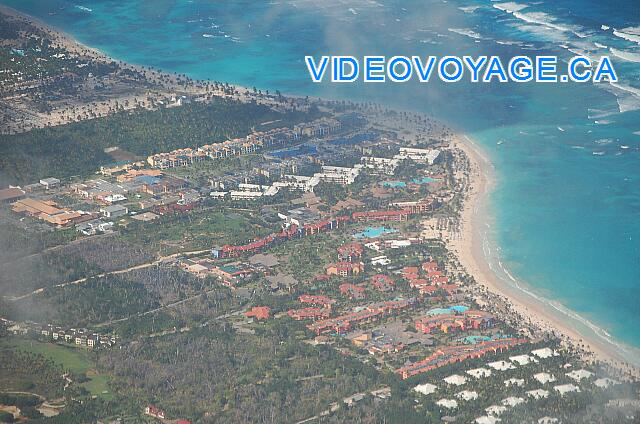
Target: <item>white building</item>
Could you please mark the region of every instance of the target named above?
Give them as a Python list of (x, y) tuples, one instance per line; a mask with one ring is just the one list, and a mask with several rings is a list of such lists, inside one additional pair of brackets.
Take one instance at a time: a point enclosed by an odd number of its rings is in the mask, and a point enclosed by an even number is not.
[(522, 355), (521, 355), (509, 357), (509, 360), (520, 365), (526, 365), (535, 361), (536, 361), (534, 357), (524, 354)]
[(243, 191), (237, 190), (239, 191), (230, 191), (229, 193), (232, 199), (235, 200), (247, 199), (250, 200), (261, 198), (264, 194), (262, 191)]
[(485, 411), (488, 415), (498, 416), (505, 412), (506, 412), (507, 408), (505, 406), (493, 405), (486, 408)]
[(460, 386), (465, 384), (467, 380), (464, 376), (460, 376), (460, 375), (455, 374), (450, 376), (443, 379), (447, 384), (451, 385)]
[(584, 369), (579, 369), (581, 370), (575, 370), (568, 373), (566, 375), (570, 378), (578, 382), (579, 382), (584, 379), (588, 379), (594, 375), (593, 373)]
[(478, 379), (491, 376), (492, 373), (490, 369), (484, 368), (476, 368), (478, 369), (467, 370), (466, 373), (477, 379)]
[(437, 389), (437, 386), (432, 384), (426, 383), (425, 384), (414, 386), (413, 390), (424, 395), (434, 394)]
[(403, 159), (408, 159), (412, 160), (416, 162), (432, 165), (436, 161), (440, 154), (440, 151), (435, 149), (424, 149), (403, 147), (400, 149), (400, 153), (396, 157)]
[(469, 391), (465, 390), (460, 392), (456, 394), (456, 398), (466, 401), (474, 400), (478, 399), (479, 396), (477, 392), (473, 391)]
[(520, 387), (524, 385), (525, 381), (524, 379), (511, 378), (511, 379), (506, 380), (505, 379), (504, 384), (506, 387), (515, 386)]
[(556, 378), (552, 375), (542, 372), (544, 373), (539, 373), (534, 375), (533, 378), (540, 382), (541, 384), (545, 384), (547, 383), (556, 381)]
[(128, 210), (126, 207), (119, 205), (111, 205), (100, 209), (100, 213), (105, 217), (110, 218), (116, 218), (128, 214)]
[(50, 177), (49, 178), (45, 178), (40, 180), (39, 183), (47, 190), (57, 187), (60, 185), (60, 180), (56, 178)]
[(374, 173), (380, 174), (393, 175), (396, 169), (400, 162), (400, 159), (396, 157), (392, 158), (384, 158), (364, 156), (361, 159), (361, 163), (365, 168), (373, 170)]
[(555, 352), (551, 349), (547, 347), (544, 348), (531, 351), (532, 354), (542, 359), (546, 359), (549, 358), (553, 356), (558, 356), (557, 352)]
[(576, 392), (580, 392), (580, 388), (572, 384), (563, 384), (565, 385), (560, 385), (554, 386), (554, 390), (555, 390), (560, 393), (561, 396), (563, 396), (567, 393)]
[(487, 366), (499, 371), (504, 371), (512, 369), (516, 369), (514, 365), (508, 362), (504, 361), (500, 360), (502, 361), (491, 362), (493, 363), (488, 363)]
[(458, 404), (456, 400), (452, 399), (440, 399), (435, 403), (439, 406), (449, 409), (454, 409), (458, 407)]
[(332, 166), (322, 166), (322, 172), (316, 174), (313, 176), (320, 180), (319, 181), (336, 183), (343, 185), (349, 185), (353, 183), (360, 173), (361, 168), (357, 166), (353, 168)]

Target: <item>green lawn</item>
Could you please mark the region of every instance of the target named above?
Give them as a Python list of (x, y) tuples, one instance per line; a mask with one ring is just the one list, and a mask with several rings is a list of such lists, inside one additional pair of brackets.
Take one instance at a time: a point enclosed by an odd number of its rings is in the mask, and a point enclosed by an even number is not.
[(102, 393), (108, 390), (108, 377), (103, 375), (97, 375), (92, 368), (92, 364), (87, 351), (82, 349), (69, 346), (15, 338), (9, 338), (0, 341), (0, 346), (13, 348), (32, 353), (41, 355), (52, 360), (67, 370), (75, 374), (85, 374), (90, 380), (80, 385), (85, 388), (93, 395), (97, 395), (107, 399), (113, 398), (111, 393)]

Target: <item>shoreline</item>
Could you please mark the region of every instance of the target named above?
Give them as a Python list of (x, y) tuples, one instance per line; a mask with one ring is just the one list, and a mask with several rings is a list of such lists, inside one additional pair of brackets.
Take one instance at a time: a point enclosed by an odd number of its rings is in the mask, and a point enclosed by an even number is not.
[[(484, 253), (486, 234), (482, 233), (488, 219), (486, 211), (488, 197), (495, 184), (493, 165), (480, 146), (464, 134), (440, 119), (435, 119), (453, 129), (454, 137), (452, 147), (460, 148), (466, 155), (471, 165), (468, 187), (460, 214), (462, 230), (460, 239), (446, 241), (447, 247), (456, 254), (460, 262), (479, 284), (492, 293), (505, 299), (520, 316), (524, 324), (528, 323), (546, 332), (555, 334), (578, 351), (586, 350), (592, 352), (594, 357), (622, 370), (632, 367), (634, 375), (640, 375), (636, 364), (629, 365), (629, 360), (614, 349), (621, 349), (612, 342), (608, 342), (596, 334), (591, 336), (567, 324), (567, 318), (588, 328), (595, 333), (594, 329), (569, 314), (550, 304), (535, 294), (514, 286), (505, 281), (492, 269), (492, 265)], [(0, 12), (25, 20), (41, 30), (48, 32), (57, 42), (76, 54), (94, 56), (100, 59), (122, 63), (124, 67), (135, 69), (148, 77), (150, 72), (141, 65), (124, 62), (114, 58), (97, 49), (84, 44), (62, 30), (44, 22), (38, 18), (24, 13), (0, 3)], [(171, 73), (157, 69), (156, 72), (175, 78)], [(588, 360), (593, 359), (589, 354), (583, 352), (582, 357)], [(246, 87), (230, 84), (230, 86), (245, 90)], [(291, 97), (300, 97), (295, 95), (285, 94)]]
[[(545, 332), (554, 334), (581, 354), (584, 360), (596, 359), (624, 372), (629, 372), (636, 376), (640, 374), (637, 364), (633, 364), (620, 352), (621, 346), (597, 333), (592, 324), (562, 305), (562, 309), (536, 294), (519, 286), (517, 281), (506, 270), (502, 270), (514, 284), (505, 281), (494, 270), (485, 250), (488, 242), (486, 230), (489, 226), (487, 212), (488, 198), (496, 183), (495, 171), (491, 162), (480, 146), (466, 135), (457, 132), (453, 145), (461, 149), (470, 161), (470, 179), (460, 217), (462, 227), (461, 238), (447, 241), (447, 247), (456, 253), (461, 263), (477, 282), (490, 292), (505, 299), (524, 322), (528, 322), (533, 326)], [(595, 334), (587, 334), (571, 325), (573, 322), (586, 327)]]

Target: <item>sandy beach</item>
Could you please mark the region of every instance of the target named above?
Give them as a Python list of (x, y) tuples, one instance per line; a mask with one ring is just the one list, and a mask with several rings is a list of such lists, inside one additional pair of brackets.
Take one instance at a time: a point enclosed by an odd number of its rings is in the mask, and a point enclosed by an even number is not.
[(580, 322), (553, 307), (537, 296), (505, 281), (493, 271), (485, 254), (485, 247), (488, 218), (486, 209), (488, 197), (496, 182), (493, 166), (484, 152), (474, 141), (465, 136), (457, 136), (454, 141), (454, 145), (462, 150), (470, 160), (470, 179), (468, 189), (461, 216), (461, 237), (447, 240), (448, 247), (456, 253), (461, 263), (474, 278), (490, 292), (506, 299), (516, 313), (520, 315), (524, 321), (545, 332), (553, 333), (563, 339), (566, 344), (582, 354), (585, 359), (605, 362), (620, 370), (638, 375), (638, 369), (628, 364), (628, 360), (617, 345), (595, 334), (589, 334), (590, 329), (582, 331), (575, 328)]

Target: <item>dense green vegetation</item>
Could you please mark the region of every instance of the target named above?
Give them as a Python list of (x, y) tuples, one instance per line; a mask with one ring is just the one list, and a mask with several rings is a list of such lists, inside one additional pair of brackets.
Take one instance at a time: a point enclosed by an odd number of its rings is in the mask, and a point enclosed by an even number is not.
[(256, 329), (256, 334), (237, 333), (229, 326), (213, 325), (187, 333), (142, 341), (101, 357), (100, 368), (117, 376), (115, 389), (123, 396), (134, 399), (141, 409), (148, 403), (161, 404), (171, 417), (187, 417), (213, 423), (270, 422), (293, 422), (306, 418), (326, 409), (330, 403), (385, 381), (386, 376), (353, 359), (343, 357), (330, 348), (314, 348), (298, 341), (295, 334), (285, 323), (273, 322)]
[(100, 166), (111, 163), (113, 159), (103, 150), (109, 147), (117, 147), (141, 156), (187, 147), (195, 147), (245, 135), (253, 128), (266, 129), (259, 125), (264, 122), (277, 121), (280, 127), (315, 118), (317, 112), (297, 112), (279, 113), (265, 106), (216, 98), (209, 103), (191, 103), (179, 107), (121, 112), (108, 116), (55, 127), (39, 129), (0, 138), (0, 168), (6, 181), (22, 184), (33, 182), (46, 176), (66, 177), (91, 174)]
[(34, 393), (46, 397), (58, 397), (62, 395), (64, 383), (62, 378), (63, 368), (51, 359), (37, 353), (33, 353), (22, 350), (14, 349), (3, 343), (0, 346), (0, 386), (5, 391), (12, 391), (30, 393)]

